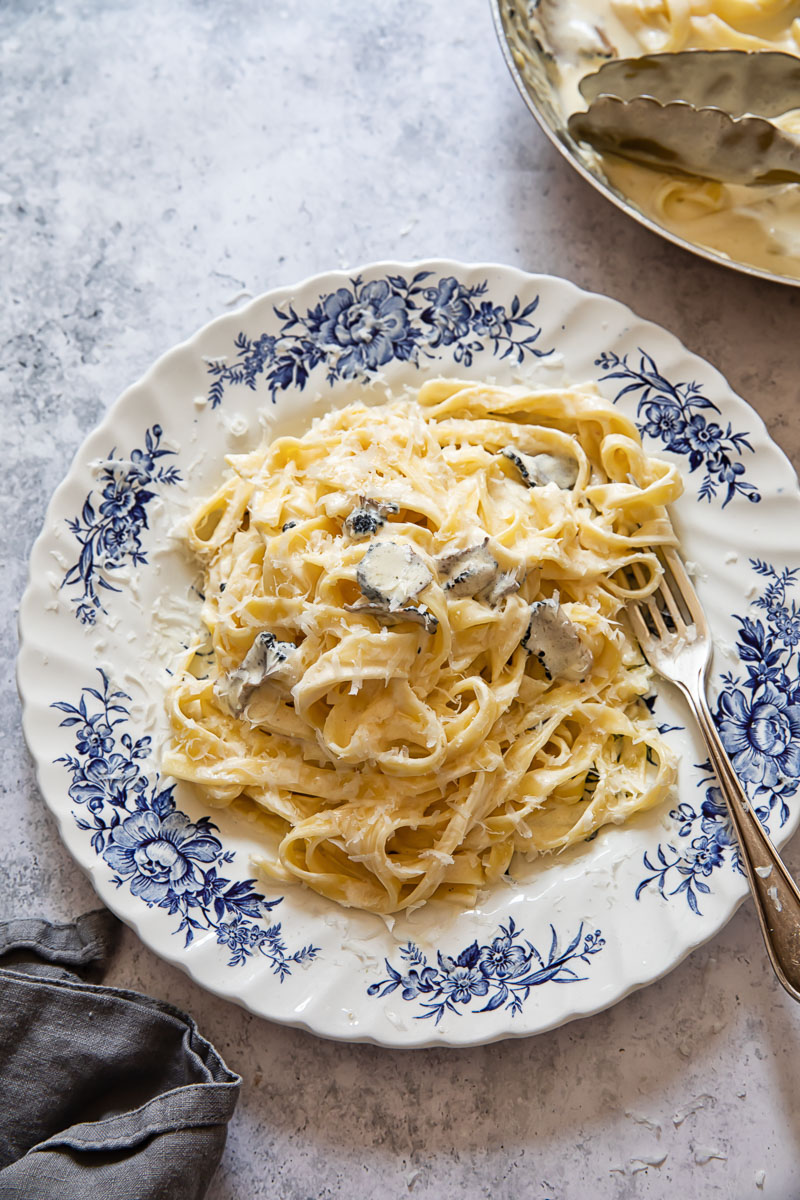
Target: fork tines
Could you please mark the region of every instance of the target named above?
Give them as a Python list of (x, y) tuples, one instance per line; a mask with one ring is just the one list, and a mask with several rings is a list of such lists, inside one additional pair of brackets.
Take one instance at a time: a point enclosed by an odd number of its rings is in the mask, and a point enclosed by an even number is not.
[[(707, 626), (703, 610), (684, 564), (677, 552), (672, 547), (660, 547), (657, 552), (662, 574), (657, 590), (649, 597), (629, 602), (628, 613), (636, 636), (640, 643), (657, 640), (661, 642), (692, 641), (707, 636)], [(647, 582), (641, 565), (632, 564), (629, 570), (638, 590)]]

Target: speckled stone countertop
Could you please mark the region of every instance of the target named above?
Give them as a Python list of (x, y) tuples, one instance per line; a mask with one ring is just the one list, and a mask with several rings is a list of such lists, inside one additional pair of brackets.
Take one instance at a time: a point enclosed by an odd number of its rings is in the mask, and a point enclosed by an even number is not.
[[(208, 320), (262, 291), (326, 269), (380, 259), (434, 256), (495, 261), (561, 275), (627, 303), (709, 359), (756, 408), (796, 466), (800, 461), (800, 291), (751, 280), (694, 258), (639, 228), (577, 178), (535, 127), (506, 72), (484, 0), (285, 1), (175, 0), (159, 6), (112, 0), (46, 4), (40, 0), (0, 5), (3, 153), (0, 172), (3, 472), (1, 762), (4, 825), (0, 851), (0, 913), (72, 918), (97, 900), (66, 853), (39, 796), (23, 739), (11, 667), (16, 651), (16, 608), (46, 504), (81, 441), (115, 397), (163, 352)], [(150, 992), (190, 1011), (245, 1083), (210, 1200), (415, 1197), (551, 1198), (796, 1196), (800, 1127), (800, 1010), (779, 987), (766, 964), (754, 912), (748, 902), (722, 933), (668, 976), (605, 1013), (535, 1038), (465, 1051), (394, 1052), (330, 1043), (262, 1021), (200, 990), (184, 974), (161, 963), (126, 930), (109, 982)], [(796, 841), (786, 858), (797, 874), (800, 854)]]

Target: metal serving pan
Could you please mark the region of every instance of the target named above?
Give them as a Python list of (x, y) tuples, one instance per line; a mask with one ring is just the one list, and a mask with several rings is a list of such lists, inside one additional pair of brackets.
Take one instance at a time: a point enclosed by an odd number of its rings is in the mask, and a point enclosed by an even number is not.
[(560, 108), (556, 89), (552, 76), (552, 57), (535, 36), (529, 21), (530, 0), (490, 0), (496, 31), (507, 66), (527, 106), (546, 135), (576, 171), (598, 191), (641, 225), (667, 240), (709, 261), (754, 277), (800, 287), (800, 278), (776, 273), (723, 254), (674, 233), (640, 210), (631, 199), (609, 182), (602, 169), (602, 161), (570, 135)]

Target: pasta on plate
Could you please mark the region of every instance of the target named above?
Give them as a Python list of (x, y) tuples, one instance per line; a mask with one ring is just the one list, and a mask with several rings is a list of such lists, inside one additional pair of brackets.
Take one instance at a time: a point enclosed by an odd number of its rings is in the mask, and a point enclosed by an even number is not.
[(666, 507), (683, 490), (677, 467), (645, 453), (636, 427), (590, 385), (547, 392), (432, 379), (417, 392), (372, 406), (356, 401), (315, 421), (303, 436), (280, 437), (252, 453), (230, 458), (230, 477), (192, 514), (187, 544), (204, 566), (204, 629), (177, 672), (167, 700), (171, 731), (162, 766), (167, 773), (198, 786), (211, 805), (254, 805), (263, 816), (265, 849), (259, 867), (276, 881), (298, 881), (342, 904), (387, 914), (445, 895), (466, 903), (509, 870), (515, 852), (530, 856), (562, 849), (663, 800), (675, 779), (675, 759), (650, 716), (651, 673), (620, 617), (626, 599), (654, 591), (660, 574), (657, 547), (677, 543)]

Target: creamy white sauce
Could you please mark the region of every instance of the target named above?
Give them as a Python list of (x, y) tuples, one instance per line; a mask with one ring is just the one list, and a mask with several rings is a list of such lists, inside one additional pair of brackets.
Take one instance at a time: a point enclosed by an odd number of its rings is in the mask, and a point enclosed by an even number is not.
[[(564, 118), (587, 107), (579, 92), (579, 81), (611, 57), (632, 57), (647, 53), (693, 49), (772, 49), (800, 55), (800, 1), (788, 0), (542, 0), (535, 17), (557, 61), (555, 81)], [(650, 169), (606, 154), (597, 160), (610, 184), (633, 202), (644, 214), (674, 234), (740, 262), (781, 275), (800, 278), (800, 184), (784, 184), (764, 187), (721, 184)], [(800, 110), (778, 118), (775, 123), (787, 132), (800, 135)]]

